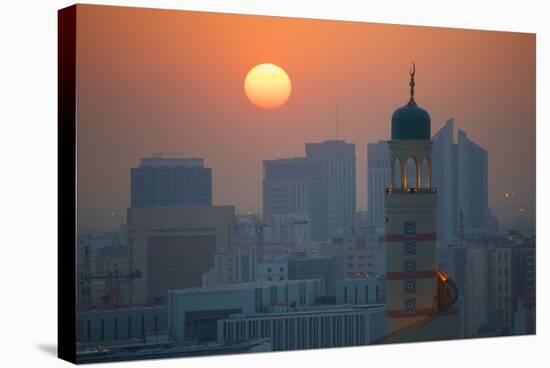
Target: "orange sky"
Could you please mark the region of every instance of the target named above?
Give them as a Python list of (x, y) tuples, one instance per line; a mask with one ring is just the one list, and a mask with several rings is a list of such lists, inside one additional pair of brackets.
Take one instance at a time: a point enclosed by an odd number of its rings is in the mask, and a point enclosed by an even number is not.
[[(432, 135), (450, 118), (455, 118), (455, 127), (466, 131), (469, 137), (489, 151), (489, 205), (501, 219), (506, 220), (519, 215), (519, 208), (525, 208), (524, 215), (535, 217), (535, 37), (531, 34), (461, 30), (362, 23), (131, 8), (79, 5), (77, 13), (78, 175), (79, 220), (84, 229), (114, 225), (125, 218), (119, 214), (129, 205), (130, 168), (138, 166), (140, 158), (155, 152), (185, 152), (205, 159), (205, 164), (213, 169), (215, 204), (235, 204), (239, 213), (261, 210), (262, 159), (304, 155), (304, 143), (334, 138), (334, 110), (337, 102), (339, 114), (339, 138), (356, 143), (358, 208), (366, 208), (366, 143), (389, 138), (391, 113), (408, 100), (408, 74), (410, 62), (415, 61), (417, 67), (415, 100), (432, 116)], [(250, 68), (261, 63), (274, 63), (284, 68), (292, 82), (292, 95), (285, 106), (273, 110), (260, 110), (247, 100), (242, 83)], [(504, 192), (516, 192), (513, 201), (504, 201)]]

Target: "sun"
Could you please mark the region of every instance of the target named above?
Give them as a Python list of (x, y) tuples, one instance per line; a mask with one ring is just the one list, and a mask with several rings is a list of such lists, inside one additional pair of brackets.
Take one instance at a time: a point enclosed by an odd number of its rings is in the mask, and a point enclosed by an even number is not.
[(279, 107), (286, 103), (290, 96), (291, 92), (291, 84), (290, 79), (285, 71), (280, 67), (274, 64), (267, 63), (254, 66), (248, 73), (245, 79), (244, 86), (245, 92), (249, 100), (257, 107), (265, 109), (274, 109)]

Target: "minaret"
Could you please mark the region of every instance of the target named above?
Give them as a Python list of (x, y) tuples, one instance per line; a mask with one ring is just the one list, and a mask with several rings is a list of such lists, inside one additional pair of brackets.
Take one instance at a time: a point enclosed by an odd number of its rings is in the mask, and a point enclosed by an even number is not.
[(388, 333), (391, 333), (437, 313), (436, 238), (436, 189), (431, 186), (431, 159), (432, 143), (430, 129), (431, 122), (429, 114), (417, 105), (414, 98), (415, 74), (414, 62), (410, 74), (410, 100), (406, 105), (399, 108), (392, 114), (391, 140), (388, 141), (391, 164), (391, 187), (386, 189), (384, 203), (386, 216), (385, 225), (386, 267), (386, 296)]

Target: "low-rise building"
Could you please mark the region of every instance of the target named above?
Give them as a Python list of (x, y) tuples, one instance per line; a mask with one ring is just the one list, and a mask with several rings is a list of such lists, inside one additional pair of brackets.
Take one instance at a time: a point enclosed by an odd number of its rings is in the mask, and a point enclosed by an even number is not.
[(288, 280), (288, 262), (286, 257), (274, 257), (271, 261), (258, 263), (256, 271), (256, 280), (260, 282), (281, 281)]
[(78, 344), (83, 348), (87, 346), (107, 345), (135, 340), (142, 342), (161, 339), (165, 341), (168, 337), (167, 310), (166, 306), (158, 306), (154, 307), (139, 307), (123, 308), (108, 310), (95, 310), (80, 312), (77, 313), (77, 334), (76, 339)]
[(230, 250), (220, 249), (216, 250), (214, 257), (214, 264), (207, 272), (203, 274), (202, 281), (202, 286), (207, 287), (228, 285), (237, 283), (254, 282), (256, 279), (257, 253), (255, 244), (235, 244)]
[(179, 343), (195, 344), (216, 341), (217, 337), (217, 321), (228, 317), (234, 314), (243, 314), (266, 313), (284, 310), (296, 310), (316, 304), (319, 298), (324, 297), (324, 280), (291, 280), (261, 283), (257, 282), (238, 284), (220, 287), (198, 288), (179, 290), (169, 290), (168, 295), (169, 323), (169, 336)]
[(339, 304), (367, 305), (368, 304), (381, 304), (385, 302), (384, 287), (384, 278), (369, 277), (368, 278), (354, 279), (344, 279), (336, 281), (336, 303)]
[(319, 246), (321, 255), (330, 255), (337, 258), (337, 270), (344, 278), (363, 277), (370, 276), (385, 275), (385, 247), (382, 233), (374, 227), (358, 227), (360, 228), (349, 229), (340, 237), (332, 239), (331, 243)]
[(362, 306), (340, 305), (331, 305), (331, 306), (308, 308), (302, 311), (290, 311), (279, 313), (256, 314), (258, 313), (234, 315), (219, 320), (217, 325), (218, 337), (218, 343), (234, 343), (259, 338), (270, 338), (272, 343), (272, 351), (278, 351), (353, 346), (367, 345), (386, 335), (386, 322), (385, 307), (381, 305)]

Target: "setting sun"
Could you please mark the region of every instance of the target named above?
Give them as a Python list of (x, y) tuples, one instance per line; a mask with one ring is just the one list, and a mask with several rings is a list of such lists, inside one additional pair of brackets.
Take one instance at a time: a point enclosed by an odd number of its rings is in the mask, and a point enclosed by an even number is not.
[(291, 91), (291, 82), (286, 72), (279, 66), (272, 64), (259, 64), (251, 69), (246, 76), (244, 84), (245, 92), (250, 101), (256, 106), (265, 109), (273, 109), (282, 106), (289, 98)]

